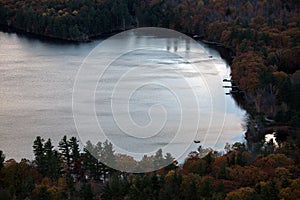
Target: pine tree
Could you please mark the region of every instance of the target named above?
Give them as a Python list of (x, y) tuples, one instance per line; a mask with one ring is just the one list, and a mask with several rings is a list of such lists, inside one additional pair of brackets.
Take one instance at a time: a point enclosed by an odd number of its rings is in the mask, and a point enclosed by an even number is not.
[(156, 170), (162, 167), (163, 167), (164, 163), (163, 164), (164, 159), (163, 158), (162, 149), (159, 149), (155, 154), (153, 161), (153, 168)]
[(4, 155), (2, 150), (0, 150), (0, 171), (3, 166), (4, 161), (5, 159), (5, 155)]
[(100, 155), (101, 157), (101, 161), (105, 164), (110, 166), (114, 166), (115, 162), (115, 159), (113, 147), (112, 143), (108, 142), (108, 140), (107, 140), (103, 143), (103, 147)]
[(66, 168), (65, 169), (66, 173), (70, 173), (71, 163), (70, 146), (68, 139), (67, 141), (67, 136), (65, 135), (59, 143), (59, 149), (61, 152), (62, 161), (66, 164)]
[(55, 179), (59, 178), (61, 174), (60, 159), (60, 157), (58, 151), (54, 150), (53, 149), (54, 146), (52, 146), (51, 139), (48, 139), (46, 143), (45, 141), (44, 147), (45, 155), (45, 160), (46, 164), (45, 169), (45, 175), (50, 178)]
[(96, 151), (96, 150), (90, 141), (89, 140), (83, 150), (83, 167), (85, 172), (88, 177), (88, 178), (92, 178), (96, 180), (99, 180), (101, 176), (101, 171), (99, 162), (97, 158), (95, 157), (99, 157), (97, 152)]
[(34, 142), (33, 149), (35, 157), (36, 165), (37, 163), (37, 168), (40, 173), (44, 175), (46, 166), (45, 158), (45, 154), (44, 145), (43, 146), (44, 139), (43, 139), (39, 136), (37, 136), (36, 140)]
[(71, 151), (70, 155), (71, 159), (71, 172), (77, 179), (82, 178), (83, 175), (82, 166), (81, 160), (80, 153), (79, 145), (77, 139), (74, 137), (73, 137), (69, 140), (69, 144)]
[(71, 156), (72, 160), (78, 160), (80, 158), (80, 154), (79, 145), (77, 140), (76, 137), (72, 137), (71, 139), (70, 137), (69, 143), (71, 150)]
[(111, 143), (106, 140), (103, 144), (103, 147), (101, 152), (100, 153), (100, 160), (104, 165), (105, 166), (101, 165), (102, 168), (103, 166), (103, 171), (104, 179), (105, 179), (107, 174), (110, 175), (115, 171), (114, 168), (116, 167), (114, 167), (116, 163), (114, 153), (113, 147), (112, 143)]
[(175, 170), (178, 166), (177, 167), (178, 162), (174, 159), (170, 153), (166, 153), (164, 160), (164, 166), (166, 167), (164, 167), (166, 171)]

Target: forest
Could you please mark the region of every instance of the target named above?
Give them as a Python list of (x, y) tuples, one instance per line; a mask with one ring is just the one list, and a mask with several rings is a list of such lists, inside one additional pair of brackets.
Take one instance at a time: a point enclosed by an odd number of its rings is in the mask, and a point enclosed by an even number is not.
[[(198, 149), (190, 153), (183, 163), (179, 164), (170, 154), (163, 154), (160, 149), (152, 156), (144, 156), (141, 161), (136, 161), (132, 157), (114, 152), (113, 145), (107, 141), (95, 144), (87, 142), (82, 152), (79, 147), (79, 143), (75, 137), (68, 138), (64, 136), (56, 148), (52, 144), (51, 139), (45, 140), (38, 136), (33, 143), (33, 150), (35, 157), (33, 161), (22, 159), (19, 163), (12, 159), (5, 161), (4, 153), (0, 150), (0, 199), (31, 199), (35, 200), (56, 199), (138, 199), (185, 199), (189, 200), (198, 199), (248, 199), (258, 200), (297, 199), (300, 195), (300, 138), (291, 146), (289, 142), (280, 143), (278, 147), (272, 140), (267, 143), (258, 151), (254, 153), (249, 153), (245, 144), (241, 143), (227, 144), (224, 149), (227, 153), (223, 154), (211, 149), (207, 153), (203, 154), (205, 150), (199, 145)], [(170, 163), (166, 167), (162, 167), (155, 171), (147, 173), (131, 173), (114, 170), (103, 163), (114, 162), (119, 165), (125, 165), (131, 168), (139, 167), (140, 165), (149, 166), (156, 164), (164, 166), (164, 162)], [(95, 157), (91, 154), (91, 150), (97, 152)]]
[[(22, 1), (12, 0), (0, 0), (0, 24), (26, 32), (47, 37), (75, 41), (88, 41), (105, 33), (112, 33), (138, 27), (152, 26), (170, 28), (198, 38), (205, 42), (222, 44), (230, 53), (230, 62), (233, 84), (239, 88), (231, 92), (240, 105), (249, 113), (247, 120), (246, 144), (238, 143), (226, 146), (226, 154), (222, 155), (212, 150), (207, 156), (201, 157), (201, 148), (191, 153), (181, 166), (175, 161), (171, 165), (154, 172), (142, 174), (122, 173), (111, 169), (91, 156), (87, 150), (79, 151), (76, 138), (68, 139), (64, 136), (56, 151), (50, 140), (38, 138), (34, 141), (34, 162), (24, 159), (20, 162), (9, 160), (5, 161), (4, 153), (0, 151), (0, 196), (5, 198), (28, 199), (297, 199), (300, 195), (300, 156), (300, 44), (300, 0), (120, 0), (26, 0)], [(113, 146), (108, 142), (96, 144), (87, 144), (85, 149), (93, 149), (101, 155), (101, 151), (107, 151), (114, 160), (106, 162), (129, 162), (133, 167), (137, 167), (147, 160), (160, 161), (155, 163), (162, 164), (173, 159), (171, 155), (163, 155), (159, 150), (155, 156), (140, 162), (135, 161), (125, 155), (114, 155)], [(279, 146), (275, 146), (273, 142), (265, 143), (264, 136), (269, 133), (274, 133)]]

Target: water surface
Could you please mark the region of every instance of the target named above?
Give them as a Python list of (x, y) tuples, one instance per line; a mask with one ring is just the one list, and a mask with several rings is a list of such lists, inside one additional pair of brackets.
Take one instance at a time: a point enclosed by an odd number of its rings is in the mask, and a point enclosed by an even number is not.
[[(63, 44), (24, 37), (13, 33), (0, 32), (0, 149), (4, 151), (6, 158), (12, 158), (19, 160), (24, 157), (33, 159), (32, 146), (35, 137), (51, 138), (54, 142), (54, 146), (65, 135), (78, 137), (72, 113), (72, 92), (76, 75), (84, 59), (102, 40), (96, 40), (90, 43), (76, 44)], [(211, 102), (200, 96), (210, 96), (201, 92), (207, 91), (196, 87), (201, 77), (197, 77), (197, 74), (185, 67), (186, 65), (181, 58), (175, 57), (173, 51), (179, 51), (177, 45), (163, 38), (142, 37), (144, 43), (164, 43), (168, 52), (135, 51), (128, 54), (122, 59), (122, 69), (129, 68), (134, 65), (144, 65), (145, 61), (149, 62), (153, 65), (162, 67), (164, 71), (159, 77), (155, 74), (145, 74), (138, 77), (132, 77), (130, 83), (139, 83), (143, 81), (149, 82), (155, 78), (170, 83), (181, 92), (181, 86), (171, 68), (177, 68), (186, 76), (199, 92), (199, 105), (202, 111), (211, 107)], [(216, 108), (214, 115), (219, 117), (217, 125), (213, 121), (208, 134), (216, 134), (221, 132), (217, 139), (210, 142), (208, 137), (201, 135), (201, 130), (207, 130), (208, 123), (202, 123), (203, 127), (199, 127), (200, 133), (196, 139), (205, 140), (205, 145), (217, 149), (222, 149), (226, 142), (242, 141), (243, 136), (242, 121), (245, 113), (239, 108), (231, 97), (225, 95), (225, 89), (215, 101), (215, 106), (226, 104), (225, 110)], [(161, 103), (172, 112), (177, 113), (176, 99), (172, 99), (172, 95), (156, 85), (147, 85), (142, 92), (137, 91), (132, 97), (129, 106), (132, 113), (132, 119), (138, 124), (142, 126), (148, 123), (146, 112), (151, 104)], [(110, 83), (117, 79), (121, 72), (117, 70), (113, 73), (108, 73), (104, 76), (106, 84), (98, 87), (95, 95), (98, 120), (105, 122), (104, 129), (115, 133), (114, 140), (119, 138), (119, 142), (125, 146), (130, 146), (125, 139), (118, 135), (116, 127), (112, 120), (110, 113), (106, 115), (103, 109), (110, 104), (109, 96), (111, 88)], [(211, 82), (218, 79), (229, 78), (230, 70), (226, 63), (215, 50), (204, 47), (212, 58), (200, 52), (190, 52), (189, 57), (197, 62), (202, 62), (206, 75)], [(162, 146), (169, 141), (169, 136), (166, 134), (161, 136), (159, 140), (151, 141), (155, 148)], [(172, 131), (179, 119), (176, 114), (168, 117), (169, 124), (166, 130)], [(174, 151), (180, 148), (182, 144), (173, 144)], [(196, 150), (197, 144), (191, 146), (189, 150)], [(217, 80), (216, 89), (223, 86)], [(132, 151), (138, 151), (139, 147), (135, 145)], [(210, 72), (212, 64), (216, 70)], [(113, 65), (120, 66), (117, 60)], [(119, 68), (110, 68), (114, 70)]]

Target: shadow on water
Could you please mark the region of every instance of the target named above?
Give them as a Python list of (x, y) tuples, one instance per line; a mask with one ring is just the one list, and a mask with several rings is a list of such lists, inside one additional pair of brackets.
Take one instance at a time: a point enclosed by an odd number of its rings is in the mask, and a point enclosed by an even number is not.
[(27, 32), (22, 30), (11, 27), (10, 27), (3, 25), (0, 24), (0, 31), (6, 33), (16, 34), (17, 36), (21, 38), (25, 38), (30, 41), (35, 41), (37, 40), (41, 42), (46, 43), (60, 45), (68, 45), (72, 44), (75, 45), (79, 45), (83, 43), (88, 43), (92, 42), (96, 40), (103, 40), (108, 38), (122, 31), (114, 31), (106, 33), (103, 33), (99, 35), (90, 37), (90, 39), (86, 41), (79, 41), (64, 39), (53, 37), (46, 36), (38, 34), (32, 33)]
[(44, 43), (60, 45), (66, 45), (75, 44), (79, 45), (81, 43), (79, 42), (69, 40), (65, 40), (57, 38), (52, 38), (45, 36), (32, 33), (28, 33), (28, 32), (17, 29), (14, 28), (1, 25), (0, 26), (0, 31), (6, 33), (12, 34), (16, 34), (19, 38), (25, 38), (30, 42), (34, 42), (37, 40)]

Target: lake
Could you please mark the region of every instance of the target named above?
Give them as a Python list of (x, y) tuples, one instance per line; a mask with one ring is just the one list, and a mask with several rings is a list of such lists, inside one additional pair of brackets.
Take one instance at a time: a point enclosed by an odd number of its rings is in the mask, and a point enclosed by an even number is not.
[[(76, 136), (83, 144), (88, 140), (94, 141), (108, 139), (115, 145), (117, 152), (128, 153), (138, 159), (143, 154), (154, 152), (160, 148), (171, 153), (179, 160), (183, 159), (189, 151), (196, 150), (199, 144), (192, 143), (198, 139), (204, 147), (222, 150), (227, 142), (244, 141), (244, 131), (242, 127), (245, 111), (238, 107), (231, 95), (224, 95), (229, 90), (222, 88), (224, 78), (230, 79), (230, 69), (226, 61), (221, 58), (218, 52), (200, 43), (195, 47), (195, 42), (182, 38), (178, 40), (174, 37), (169, 38), (151, 33), (145, 34), (133, 32), (110, 39), (105, 43), (101, 38), (88, 43), (73, 44), (37, 39), (13, 33), (0, 32), (0, 149), (4, 151), (7, 159), (33, 158), (32, 145), (36, 136), (52, 139), (55, 146), (65, 134), (69, 137)], [(117, 56), (115, 52), (124, 47), (126, 52)], [(97, 63), (92, 68), (88, 69), (96, 58)], [(94, 96), (90, 98), (89, 91), (94, 91)], [(92, 121), (94, 116), (97, 120), (97, 125)], [(100, 130), (102, 136), (97, 136)], [(99, 71), (103, 72), (99, 78)], [(139, 48), (145, 46), (151, 48)], [(84, 69), (89, 70), (85, 74)]]

